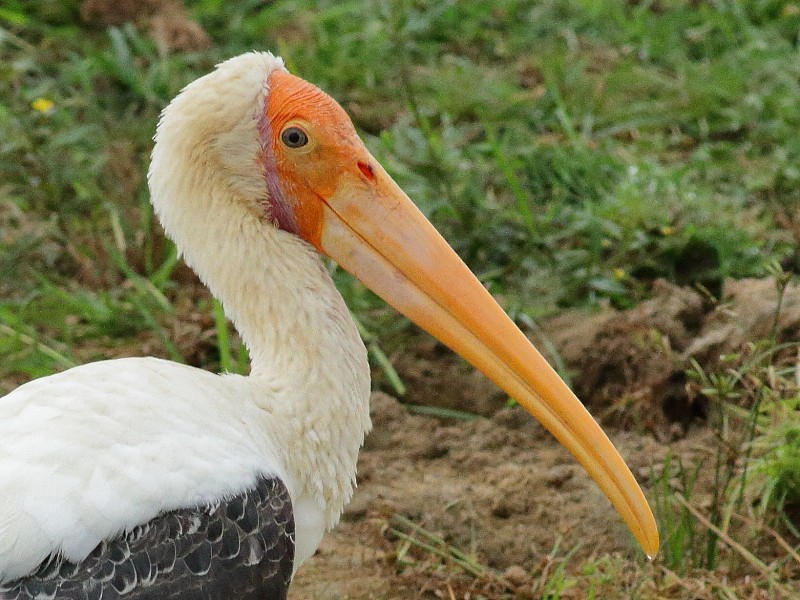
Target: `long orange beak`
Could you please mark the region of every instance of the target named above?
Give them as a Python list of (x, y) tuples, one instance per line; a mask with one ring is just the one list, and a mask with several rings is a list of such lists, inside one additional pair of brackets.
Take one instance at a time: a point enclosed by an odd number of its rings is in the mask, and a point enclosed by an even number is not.
[(648, 556), (655, 556), (659, 545), (657, 527), (645, 497), (627, 466), (613, 445), (581, 403), (424, 216), (371, 156), (372, 180), (344, 175), (332, 197), (323, 200), (322, 228), (319, 241), (322, 250), (392, 306), (468, 360), (534, 416), (566, 447), (597, 483), (619, 513)]

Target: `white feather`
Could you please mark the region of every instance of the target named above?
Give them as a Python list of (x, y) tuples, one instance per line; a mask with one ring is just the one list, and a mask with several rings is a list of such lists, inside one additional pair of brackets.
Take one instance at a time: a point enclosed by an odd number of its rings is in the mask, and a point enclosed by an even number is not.
[(28, 383), (0, 400), (0, 582), (26, 575), (50, 554), (62, 552), (69, 560), (81, 560), (99, 543), (169, 510), (204, 504), (245, 490), (261, 475), (281, 476), (292, 496), (297, 530), (295, 569), (314, 552), (325, 530), (335, 525), (353, 490), (357, 453), (368, 427), (369, 371), (364, 347), (348, 311), (316, 252), (307, 243), (266, 223), (255, 207), (267, 194), (259, 164), (258, 116), (265, 110), (267, 76), (283, 62), (269, 54), (252, 53), (224, 62), (212, 73), (191, 84), (166, 108), (159, 126), (149, 178), (154, 209), (185, 258), (223, 304), (249, 348), (253, 362), (250, 376), (220, 375), (154, 358), (124, 359), (94, 363)]

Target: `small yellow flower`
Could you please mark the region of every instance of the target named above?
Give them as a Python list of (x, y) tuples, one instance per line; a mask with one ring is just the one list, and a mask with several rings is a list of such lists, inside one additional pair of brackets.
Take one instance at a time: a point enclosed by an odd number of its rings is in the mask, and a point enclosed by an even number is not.
[(800, 6), (793, 4), (787, 4), (782, 8), (781, 15), (784, 17), (791, 17), (795, 16), (800, 15)]
[(31, 108), (36, 111), (45, 114), (49, 114), (54, 110), (55, 106), (54, 102), (49, 99), (40, 97), (31, 102)]
[(668, 236), (674, 234), (675, 231), (673, 227), (669, 226), (663, 226), (665, 227), (661, 227), (660, 232), (663, 236)]
[(620, 281), (626, 278), (627, 274), (625, 270), (621, 268), (615, 268), (613, 271), (613, 275), (614, 279)]

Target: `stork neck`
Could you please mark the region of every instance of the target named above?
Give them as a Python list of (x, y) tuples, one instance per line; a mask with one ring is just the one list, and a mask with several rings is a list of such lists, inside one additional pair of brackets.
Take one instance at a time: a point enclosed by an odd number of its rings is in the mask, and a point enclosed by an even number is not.
[(206, 282), (238, 329), (251, 354), (251, 380), (262, 399), (266, 415), (284, 414), (285, 418), (268, 420), (265, 425), (283, 453), (288, 474), (297, 482), (296, 494), (311, 496), (325, 512), (328, 528), (335, 524), (354, 487), (357, 453), (369, 428), (369, 370), (365, 349), (351, 316), (319, 256), (313, 248), (292, 235), (262, 222), (238, 204), (224, 218), (212, 219), (204, 234), (219, 243), (196, 243), (186, 249), (185, 258)]
[[(287, 475), (296, 481), (295, 494), (308, 494), (326, 510), (328, 527), (334, 524), (353, 489), (357, 454), (369, 425), (369, 369), (365, 349), (351, 316), (316, 251), (302, 240), (265, 222), (259, 206), (268, 199), (256, 118), (264, 104), (264, 82), (276, 64), (255, 57), (243, 63), (236, 77), (211, 75), (188, 86), (163, 113), (156, 138), (149, 175), (152, 204), (167, 234), (175, 241), (184, 258), (223, 305), (251, 354), (251, 375), (244, 384), (263, 411), (264, 422), (256, 424), (286, 465)], [(230, 410), (236, 411), (235, 397)]]
[(240, 334), (250, 353), (252, 377), (266, 378), (286, 384), (293, 383), (298, 389), (321, 369), (346, 379), (353, 377), (354, 363), (365, 361), (365, 351), (354, 323), (324, 264), (315, 250), (300, 239), (265, 222), (244, 204), (211, 192), (208, 211), (199, 210), (201, 214), (220, 215), (219, 207), (226, 206), (224, 215), (202, 221), (202, 226), (176, 242), (183, 250), (184, 258), (219, 300)]
[[(266, 434), (274, 441), (284, 459), (289, 476), (296, 480), (296, 493), (310, 495), (325, 509), (328, 527), (336, 523), (353, 490), (358, 451), (369, 428), (369, 370), (365, 348), (349, 312), (316, 251), (304, 241), (263, 221), (243, 200), (231, 196), (230, 190), (208, 186), (203, 195), (192, 198), (192, 210), (183, 214), (162, 210), (159, 215), (189, 264), (220, 301), (251, 352), (251, 388), (264, 410)], [(170, 205), (171, 209), (181, 207), (181, 199)]]

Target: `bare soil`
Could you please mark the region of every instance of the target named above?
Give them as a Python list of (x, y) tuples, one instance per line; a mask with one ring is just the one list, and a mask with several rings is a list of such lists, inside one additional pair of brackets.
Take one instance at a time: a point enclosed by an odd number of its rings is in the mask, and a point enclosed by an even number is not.
[[(598, 598), (713, 598), (706, 581), (674, 577), (656, 562), (649, 564), (596, 485), (546, 431), (518, 407), (507, 408), (507, 398), (448, 352), (426, 340), (412, 355), (400, 358), (396, 364), (408, 387), (407, 402), (455, 408), (482, 415), (471, 422), (412, 415), (399, 401), (379, 391), (372, 398), (373, 427), (359, 460), (359, 487), (339, 526), (326, 536), (318, 552), (297, 574), (290, 597), (294, 600), (437, 598), (541, 598), (541, 585), (568, 551), (577, 550), (567, 562), (567, 572), (580, 572), (587, 565), (605, 570), (606, 587), (595, 591)], [(707, 408), (684, 374), (691, 357), (711, 369), (721, 354), (740, 350), (750, 341), (773, 334), (795, 340), (800, 326), (800, 287), (789, 288), (776, 323), (777, 292), (772, 280), (726, 282), (722, 300), (713, 302), (694, 291), (660, 282), (654, 298), (626, 312), (568, 313), (542, 325), (568, 371), (573, 386), (605, 428), (645, 490), (651, 488), (668, 452), (691, 465), (707, 459), (715, 436), (705, 422)], [(472, 577), (457, 565), (403, 541), (395, 532), (397, 514), (470, 555), (492, 576)], [(751, 573), (745, 565), (740, 571), (719, 574), (746, 598), (768, 598), (758, 589), (747, 593)], [(701, 475), (692, 498), (701, 508), (710, 498), (713, 481)], [(587, 590), (577, 585), (562, 593), (560, 598), (586, 598)]]
[[(474, 551), (477, 561), (498, 573), (519, 574), (494, 598), (527, 587), (529, 574), (550, 554), (558, 539), (566, 552), (582, 542), (575, 559), (585, 558), (598, 552), (617, 553), (637, 559), (635, 543), (600, 491), (563, 448), (520, 408), (502, 409), (491, 418), (456, 424), (410, 414), (394, 399), (378, 391), (373, 398), (374, 432), (370, 434), (359, 464), (359, 488), (340, 525), (326, 537), (316, 556), (298, 574), (291, 595), (294, 600), (435, 598), (435, 591), (449, 587), (466, 592), (470, 587), (469, 578), (444, 572), (441, 579), (427, 566), (425, 553), (412, 553), (414, 562), (405, 571), (397, 560), (398, 542), (390, 531), (392, 515), (399, 514), (442, 537), (447, 543), (466, 551)], [(649, 437), (621, 431), (612, 436), (621, 453), (640, 479), (646, 481), (651, 467), (661, 461), (668, 448)], [(688, 447), (704, 443), (702, 432), (682, 442)]]

